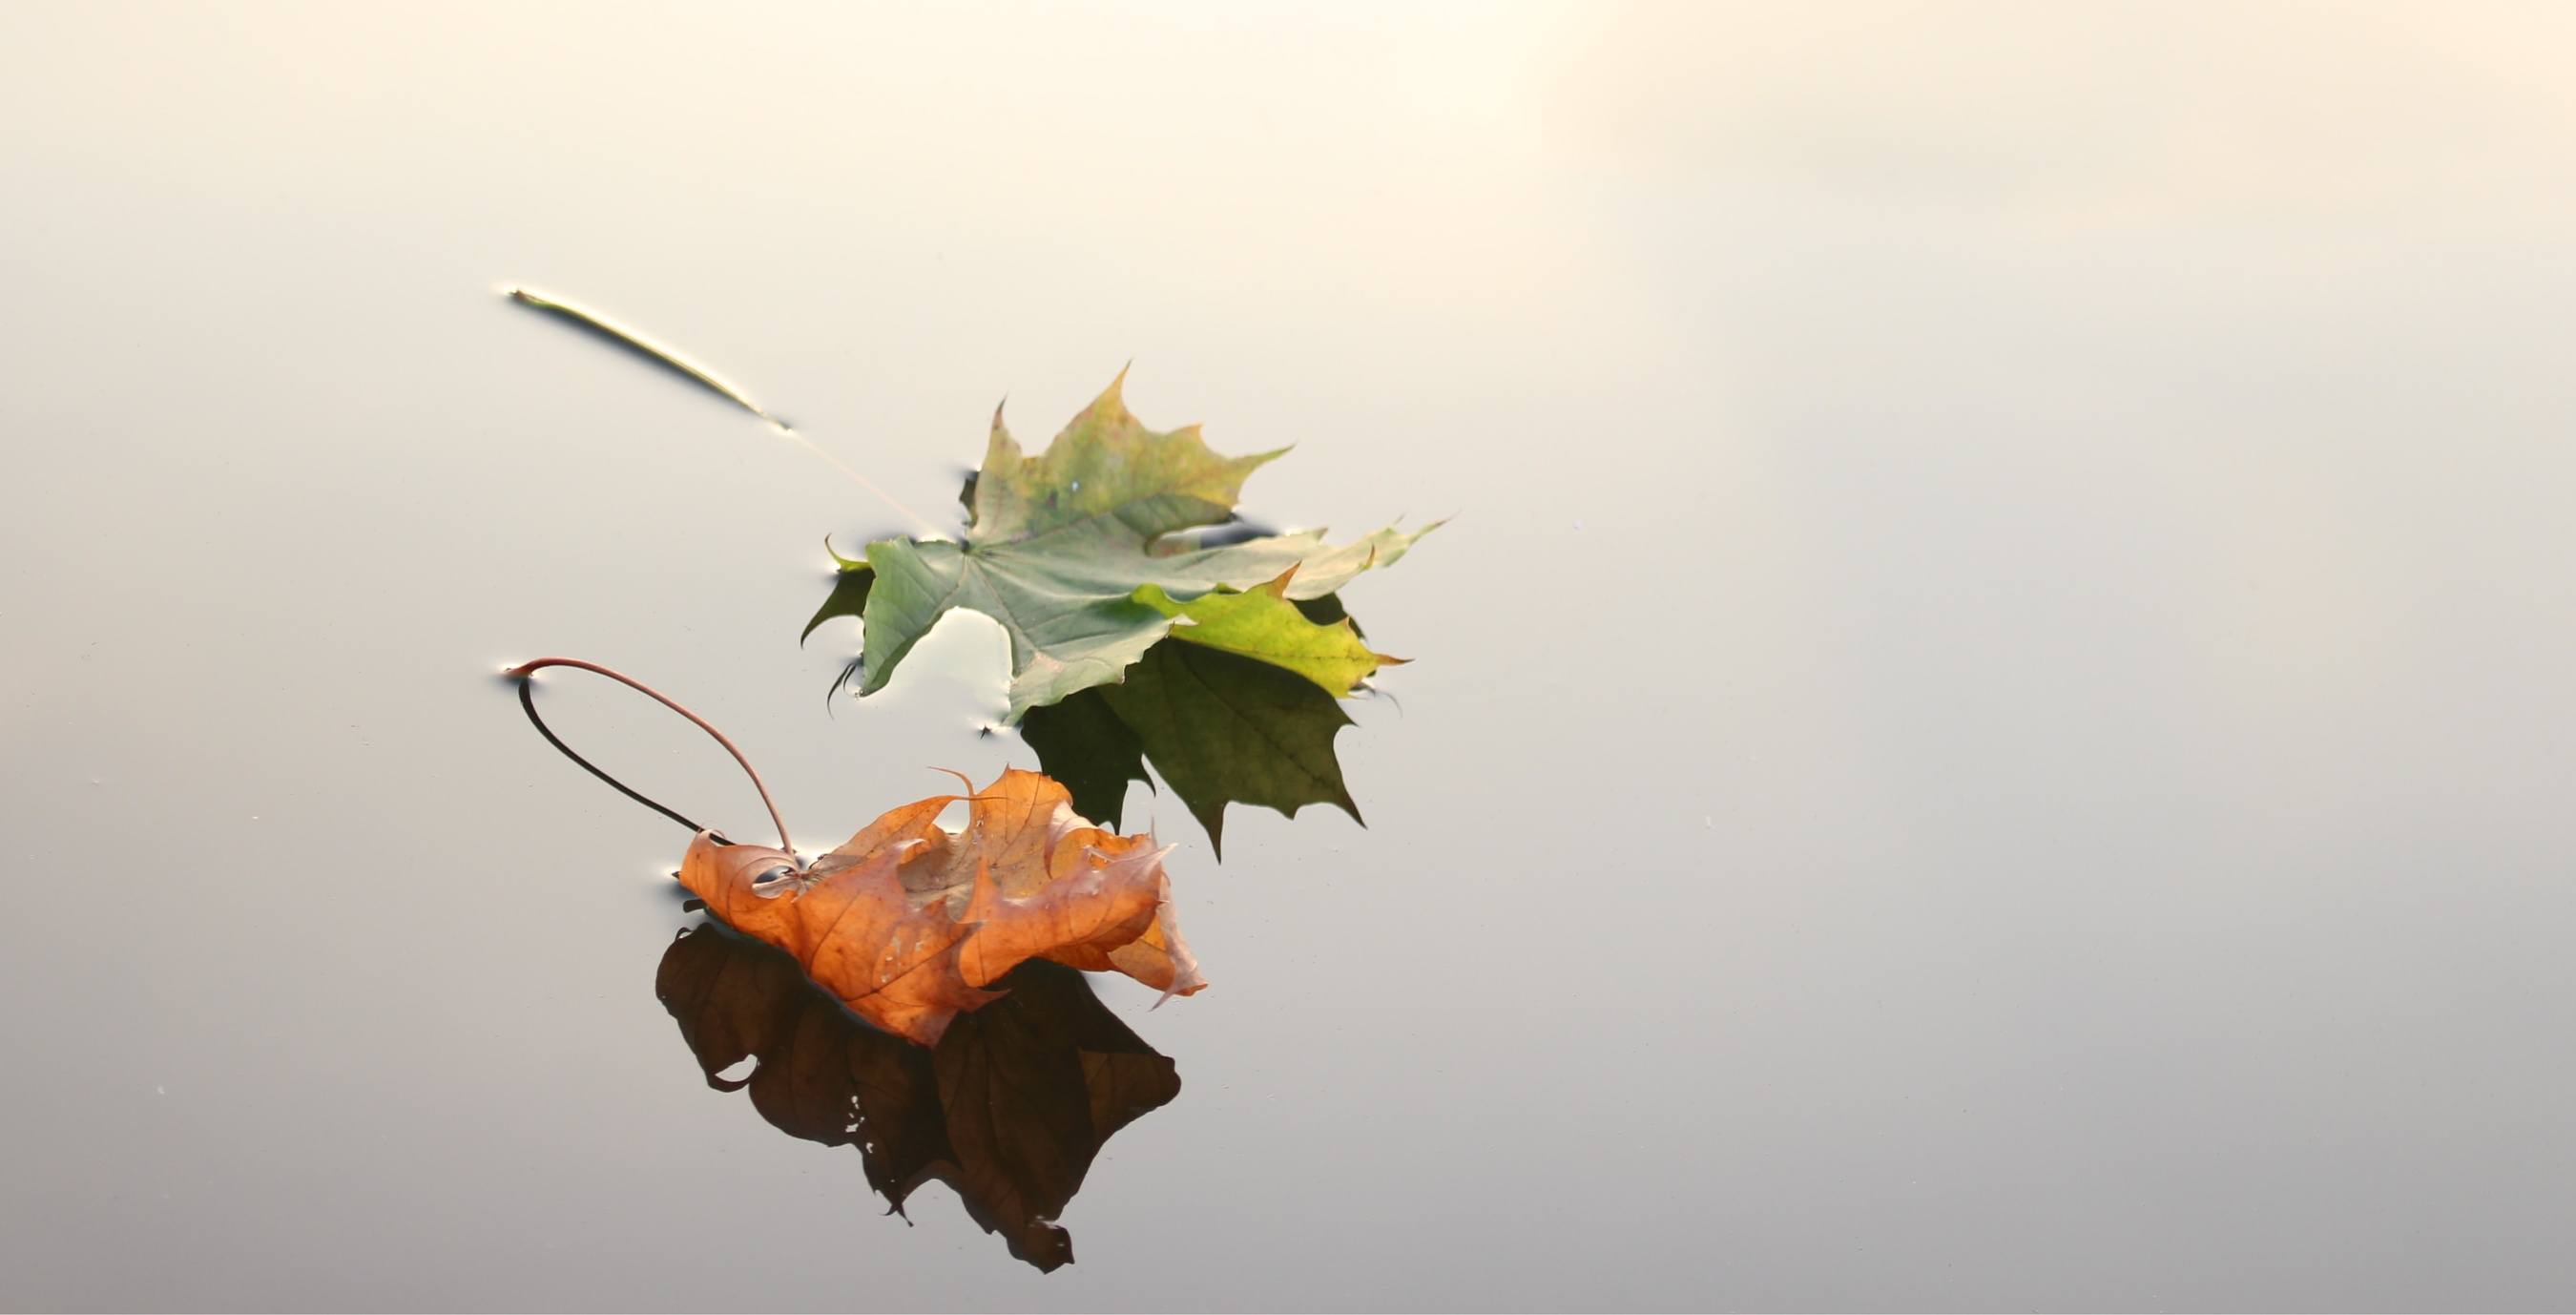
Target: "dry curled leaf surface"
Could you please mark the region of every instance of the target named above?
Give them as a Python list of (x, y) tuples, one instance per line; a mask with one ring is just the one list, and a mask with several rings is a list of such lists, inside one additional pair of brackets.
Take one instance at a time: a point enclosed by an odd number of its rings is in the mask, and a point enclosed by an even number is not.
[[(1000, 998), (990, 987), (1020, 963), (1038, 957), (1084, 970), (1120, 972), (1170, 995), (1191, 995), (1206, 984), (1177, 929), (1161, 847), (1148, 835), (1120, 836), (1077, 815), (1064, 785), (1037, 773), (1013, 770), (971, 795), (937, 795), (890, 811), (802, 871), (782, 849), (722, 844), (703, 832), (693, 840), (679, 873), (681, 882), (727, 925), (790, 953), (814, 981), (867, 1021), (924, 1045), (935, 1045), (955, 1016)], [(962, 799), (970, 806), (966, 830), (951, 834), (936, 819)]]

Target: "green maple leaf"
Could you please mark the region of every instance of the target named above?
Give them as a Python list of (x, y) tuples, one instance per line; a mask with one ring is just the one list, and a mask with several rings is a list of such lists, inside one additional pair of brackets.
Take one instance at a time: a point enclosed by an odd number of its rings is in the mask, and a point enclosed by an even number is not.
[(1249, 591), (1215, 590), (1185, 602), (1174, 599), (1158, 585), (1148, 584), (1136, 589), (1133, 598), (1176, 620), (1168, 637), (1241, 655), (1305, 676), (1334, 698), (1347, 694), (1381, 666), (1407, 661), (1369, 651), (1347, 617), (1321, 625), (1289, 598), (1295, 568)]
[(1330, 803), (1360, 819), (1334, 751), (1334, 736), (1352, 722), (1333, 696), (1294, 672), (1218, 649), (1176, 642), (1156, 645), (1126, 671), (1123, 683), (1084, 690), (1054, 705), (1032, 709), (1020, 726), (1046, 774), (1066, 784), (1083, 816), (1116, 827), (1129, 780), (1149, 781), (1143, 763), (1148, 762), (1201, 824), (1221, 858), (1223, 813), (1229, 802), (1269, 807), (1291, 817), (1306, 804)]
[(1121, 829), (1125, 796), (1131, 780), (1153, 785), (1144, 764), (1142, 739), (1111, 708), (1100, 686), (1067, 697), (1055, 704), (1029, 710), (1019, 725), (1022, 738), (1036, 752), (1040, 772), (1066, 786), (1076, 812), (1096, 825), (1113, 830)]
[[(1037, 457), (1025, 456), (996, 413), (987, 455), (972, 487), (973, 521), (966, 544), (886, 538), (867, 545), (864, 587), (845, 578), (815, 624), (856, 600), (864, 624), (861, 696), (883, 688), (912, 646), (952, 607), (980, 612), (1002, 625), (1012, 650), (1009, 720), (1088, 688), (1116, 683), (1205, 594), (1278, 583), (1278, 602), (1309, 600), (1331, 593), (1369, 567), (1391, 564), (1433, 526), (1407, 534), (1390, 527), (1344, 545), (1327, 545), (1320, 530), (1210, 547), (1188, 532), (1228, 520), (1247, 475), (1285, 450), (1228, 458), (1209, 450), (1194, 426), (1163, 433), (1146, 429), (1122, 403), (1123, 373)], [(1240, 633), (1254, 623), (1270, 632), (1259, 641), (1296, 658), (1300, 674), (1325, 682), (1357, 660), (1328, 636), (1290, 636), (1287, 619), (1255, 602), (1221, 607), (1225, 624), (1191, 615), (1188, 628)]]

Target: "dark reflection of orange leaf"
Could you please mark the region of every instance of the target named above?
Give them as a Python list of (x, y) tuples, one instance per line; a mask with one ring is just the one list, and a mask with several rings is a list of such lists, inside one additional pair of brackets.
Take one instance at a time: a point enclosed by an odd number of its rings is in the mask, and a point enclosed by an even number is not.
[(1023, 961), (1042, 957), (1076, 968), (1123, 973), (1169, 994), (1190, 995), (1206, 984), (1177, 930), (1159, 849), (1150, 836), (1117, 836), (1077, 816), (1064, 787), (1043, 775), (1013, 770), (971, 797), (967, 830), (954, 836), (936, 824), (937, 815), (962, 796), (936, 796), (889, 812), (801, 872), (781, 849), (720, 843), (702, 832), (688, 849), (679, 879), (729, 926), (790, 952), (819, 985), (870, 1022), (926, 1045), (936, 1044), (954, 1017), (997, 999), (990, 987)]
[[(1045, 1271), (1072, 1260), (1070, 1236), (1054, 1221), (1074, 1196), (1101, 1145), (1120, 1127), (1175, 1098), (1181, 1086), (1171, 1060), (1156, 1053), (1097, 1001), (1079, 974), (1050, 963), (1025, 962), (997, 982), (1009, 993), (981, 1011), (963, 1015), (930, 1051), (870, 1028), (806, 979), (793, 958), (711, 925), (684, 932), (663, 956), (655, 987), (712, 1086), (722, 1090), (746, 1089), (764, 1119), (792, 1136), (826, 1145), (857, 1145), (869, 1183), (899, 1210), (910, 1193), (926, 1180), (949, 1183), (979, 1226), (1002, 1234), (1014, 1255)], [(748, 1058), (758, 1066), (744, 1079), (719, 1076)]]

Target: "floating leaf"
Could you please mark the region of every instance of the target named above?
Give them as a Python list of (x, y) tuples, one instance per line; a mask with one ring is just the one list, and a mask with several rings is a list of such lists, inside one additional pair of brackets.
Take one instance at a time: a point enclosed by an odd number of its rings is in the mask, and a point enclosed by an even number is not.
[(1146, 757), (1205, 829), (1220, 856), (1224, 806), (1231, 801), (1259, 805), (1293, 817), (1302, 805), (1329, 803), (1362, 820), (1344, 781), (1332, 741), (1341, 728), (1353, 724), (1337, 702), (1305, 680), (1255, 660), (1191, 645), (1160, 645), (1130, 670), (1126, 682), (1100, 691), (1111, 709), (1136, 734)]
[(1073, 783), (1086, 815), (1117, 819), (1128, 780), (1145, 780), (1146, 759), (1203, 827), (1221, 858), (1224, 808), (1231, 802), (1267, 806), (1291, 817), (1304, 805), (1330, 803), (1360, 819), (1334, 751), (1334, 735), (1352, 723), (1337, 701), (1308, 679), (1262, 662), (1196, 644), (1159, 643), (1126, 671), (1124, 682), (1082, 692), (1053, 707), (1033, 710), (1021, 729), (1048, 774)]
[(886, 538), (869, 544), (865, 559), (875, 575), (863, 609), (863, 695), (883, 688), (909, 649), (952, 607), (981, 612), (1001, 624), (1012, 646), (1010, 718), (1114, 680), (1170, 630), (1176, 618), (1136, 597), (1140, 586), (1154, 585), (1168, 598), (1192, 598), (1219, 588), (1247, 590), (1294, 572), (1282, 589), (1287, 600), (1321, 598), (1372, 566), (1394, 563), (1423, 533), (1385, 529), (1348, 544), (1328, 547), (1320, 530), (1204, 547), (1186, 533), (1227, 519), (1246, 475), (1279, 452), (1227, 459), (1209, 450), (1194, 427), (1167, 432), (1148, 431), (1126, 408), (1115, 382), (1039, 455), (1027, 458), (996, 416), (986, 459), (973, 488), (974, 520), (967, 544)]
[(1036, 752), (1042, 772), (1066, 786), (1077, 812), (1113, 830), (1121, 824), (1124, 799), (1129, 781), (1149, 781), (1144, 765), (1142, 742), (1109, 706), (1100, 687), (1076, 693), (1055, 704), (1030, 710), (1018, 727), (1025, 742)]
[[(1044, 1271), (1073, 1260), (1070, 1237), (1057, 1223), (1102, 1147), (1120, 1127), (1176, 1098), (1181, 1084), (1171, 1060), (1155, 1052), (1098, 1002), (1079, 973), (1045, 962), (1024, 963), (1000, 980), (1006, 997), (955, 1022), (931, 1051), (867, 1026), (804, 976), (793, 958), (716, 926), (704, 925), (683, 933), (662, 956), (655, 987), (710, 1084), (720, 1090), (745, 1089), (762, 1118), (788, 1135), (829, 1146), (856, 1146), (869, 1184), (900, 1212), (909, 1194), (926, 1180), (947, 1182), (981, 1228), (1002, 1235), (1013, 1254)], [(735, 1080), (721, 1076), (749, 1058), (758, 1060), (751, 1073)]]
[[(784, 849), (723, 843), (703, 831), (692, 840), (679, 874), (681, 883), (733, 928), (788, 951), (822, 987), (870, 1022), (928, 1046), (937, 1042), (952, 1018), (998, 998), (988, 987), (1024, 960), (1041, 957), (1081, 969), (1121, 972), (1171, 995), (1192, 994), (1205, 985), (1176, 928), (1159, 848), (1149, 835), (1122, 836), (1094, 827), (1077, 815), (1063, 786), (1039, 774), (1013, 770), (973, 796), (937, 796), (892, 810), (802, 871)], [(966, 832), (953, 836), (937, 825), (936, 815), (963, 797), (971, 807)]]
[(1218, 590), (1185, 602), (1174, 600), (1159, 586), (1148, 584), (1135, 591), (1134, 599), (1177, 621), (1169, 637), (1241, 655), (1305, 676), (1332, 696), (1346, 695), (1380, 666), (1406, 661), (1369, 651), (1348, 619), (1320, 625), (1287, 598), (1295, 569), (1289, 571), (1247, 591)]

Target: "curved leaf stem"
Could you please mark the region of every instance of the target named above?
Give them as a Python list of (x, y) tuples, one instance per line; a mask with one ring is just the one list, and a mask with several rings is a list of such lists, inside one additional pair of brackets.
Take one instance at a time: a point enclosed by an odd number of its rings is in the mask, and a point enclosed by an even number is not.
[[(704, 731), (723, 747), (744, 770), (759, 794), (778, 833), (782, 849), (792, 855), (796, 852), (778, 808), (760, 777), (737, 746), (717, 728), (680, 703), (632, 677), (602, 665), (578, 659), (562, 657), (544, 657), (511, 667), (504, 673), (507, 677), (525, 682), (537, 671), (549, 667), (562, 666), (587, 671), (614, 680), (651, 698), (680, 715)], [(678, 818), (677, 814), (655, 806), (666, 815)]]
[(625, 796), (694, 832), (708, 831), (721, 841), (722, 836), (690, 818), (644, 795), (608, 773), (574, 750), (551, 730), (537, 710), (532, 696), (533, 681), (520, 679), (517, 683), (519, 700), (527, 718), (549, 745), (585, 771)]

